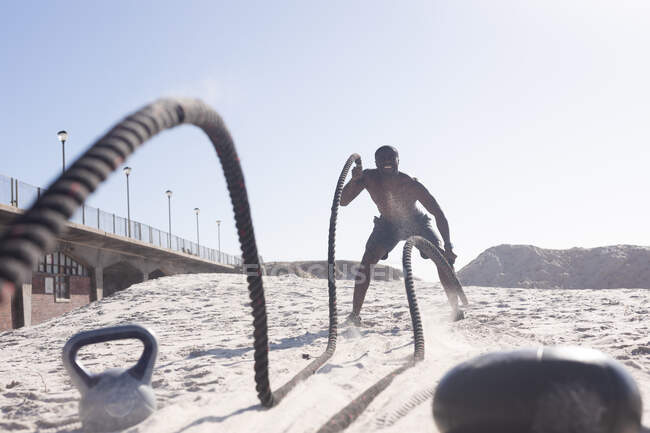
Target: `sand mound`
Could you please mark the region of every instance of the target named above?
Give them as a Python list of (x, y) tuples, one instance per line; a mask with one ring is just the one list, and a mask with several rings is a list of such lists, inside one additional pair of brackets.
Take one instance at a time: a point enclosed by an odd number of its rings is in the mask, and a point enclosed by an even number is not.
[[(257, 400), (253, 375), (252, 321), (245, 277), (241, 275), (199, 274), (167, 277), (147, 281), (33, 327), (0, 333), (0, 432), (80, 432), (77, 408), (79, 397), (61, 364), (61, 349), (68, 338), (78, 331), (129, 322), (141, 323), (156, 332), (160, 345), (152, 382), (158, 399), (158, 411), (128, 433), (186, 433), (239, 432), (298, 433), (313, 432), (357, 395), (413, 355), (412, 329), (402, 281), (372, 283), (361, 316), (369, 326), (355, 333), (342, 327), (336, 353), (317, 373), (291, 392), (276, 408), (263, 410)], [(468, 287), (467, 320), (451, 323), (449, 317), (450, 309), (443, 291), (438, 284), (416, 282), (426, 341), (426, 360), (397, 377), (345, 433), (380, 431), (384, 433), (413, 432), (436, 433), (431, 412), (431, 390), (449, 367), (487, 351), (539, 345), (581, 345), (597, 348), (622, 362), (638, 383), (646, 403), (650, 400), (650, 343), (647, 317), (650, 301), (644, 289), (598, 290), (544, 290)], [(264, 279), (268, 312), (271, 382), (276, 389), (323, 351), (327, 342), (327, 281), (286, 275)], [(84, 347), (79, 354), (80, 362), (93, 371), (132, 365), (140, 355), (142, 345), (130, 339)], [(338, 284), (340, 315), (350, 312), (353, 281), (342, 281)], [(650, 407), (644, 413), (646, 424), (650, 418)]]
[(650, 247), (623, 245), (610, 246), (587, 249), (583, 248), (575, 248), (564, 250), (544, 249), (529, 245), (500, 245), (488, 249), (458, 272), (462, 284), (500, 287), (585, 289), (636, 288), (650, 288)]

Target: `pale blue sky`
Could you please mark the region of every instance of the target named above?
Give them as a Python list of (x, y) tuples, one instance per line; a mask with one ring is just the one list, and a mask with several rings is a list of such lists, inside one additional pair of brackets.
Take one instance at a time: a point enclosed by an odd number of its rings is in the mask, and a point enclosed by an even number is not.
[[(2, 131), (0, 173), (45, 186), (60, 170), (60, 148), (55, 132), (64, 128), (71, 134), (66, 149), (71, 160), (120, 117), (157, 97), (176, 95), (202, 98), (221, 112), (237, 143), (248, 185), (259, 249), (267, 260), (326, 259), (329, 207), (337, 174), (350, 152), (361, 152), (366, 167), (373, 167), (373, 151), (382, 144), (395, 145), (401, 152), (401, 170), (422, 180), (446, 212), (461, 266), (486, 248), (501, 243), (524, 243), (556, 248), (627, 243), (650, 245), (648, 190), (650, 154), (650, 59), (649, 1), (372, 1), (183, 2), (143, 1), (17, 1), (0, 3), (3, 20), (0, 41), (0, 124)], [(226, 252), (239, 253), (221, 168), (207, 140), (196, 128), (184, 127), (158, 136), (131, 159), (132, 218), (167, 229), (166, 189), (173, 189), (173, 222), (176, 233), (191, 239), (195, 236), (193, 207), (201, 207), (201, 242), (216, 246), (216, 218), (222, 219), (222, 247)], [(366, 193), (340, 213), (338, 258), (360, 259), (376, 211)], [(124, 175), (114, 175), (89, 201), (91, 205), (126, 215)], [(430, 280), (433, 270), (418, 261), (417, 274)], [(389, 262), (401, 267), (401, 245), (390, 255)]]

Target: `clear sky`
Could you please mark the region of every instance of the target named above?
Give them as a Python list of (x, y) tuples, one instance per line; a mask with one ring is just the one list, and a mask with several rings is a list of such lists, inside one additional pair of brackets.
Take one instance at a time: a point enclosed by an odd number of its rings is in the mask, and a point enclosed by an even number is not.
[[(338, 173), (349, 153), (360, 152), (366, 167), (374, 166), (373, 151), (382, 144), (396, 145), (401, 155), (401, 170), (421, 180), (439, 201), (448, 218), (460, 266), (467, 263), (485, 248), (502, 243), (522, 243), (554, 248), (585, 247), (624, 243), (649, 245), (650, 87), (650, 2), (645, 0), (433, 1), (184, 1), (105, 1), (18, 1), (1, 3), (0, 76), (1, 173), (46, 186), (60, 170), (60, 148), (55, 132), (65, 128), (70, 135), (66, 150), (71, 160), (121, 117), (160, 96), (200, 97), (220, 111), (235, 138), (244, 168), (260, 252), (268, 260), (325, 259), (330, 202)], [(158, 136), (131, 158), (132, 218), (166, 230), (167, 222), (165, 189), (173, 189), (173, 225), (177, 234), (193, 239), (195, 234), (193, 207), (200, 207), (201, 241), (216, 247), (216, 219), (222, 219), (222, 249), (238, 254), (238, 245), (223, 175), (208, 140), (195, 128), (185, 126)], [(377, 211), (365, 193), (340, 213), (337, 249), (338, 258), (360, 259)], [(93, 206), (126, 215), (124, 174), (112, 176), (88, 202)], [(430, 266), (419, 260), (415, 273), (432, 280)], [(389, 263), (401, 267), (401, 244), (390, 256)]]

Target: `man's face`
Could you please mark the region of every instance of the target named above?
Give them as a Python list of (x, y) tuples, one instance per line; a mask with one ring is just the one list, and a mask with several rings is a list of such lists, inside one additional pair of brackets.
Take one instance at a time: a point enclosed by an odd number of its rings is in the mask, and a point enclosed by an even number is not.
[(375, 159), (377, 167), (380, 173), (390, 175), (398, 173), (398, 168), (399, 160), (398, 155), (390, 151), (385, 152), (381, 152), (377, 154)]

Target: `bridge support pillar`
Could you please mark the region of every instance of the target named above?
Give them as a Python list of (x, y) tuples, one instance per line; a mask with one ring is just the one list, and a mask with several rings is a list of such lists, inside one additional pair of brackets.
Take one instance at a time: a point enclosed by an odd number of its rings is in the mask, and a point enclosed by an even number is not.
[(94, 271), (94, 281), (95, 291), (94, 300), (101, 300), (103, 297), (103, 267), (97, 266)]
[(23, 326), (31, 326), (32, 310), (32, 280), (31, 273), (28, 279), (29, 283), (23, 283), (22, 288), (23, 312)]
[(143, 272), (142, 273), (142, 280), (143, 282), (149, 280), (149, 273), (145, 271)]

